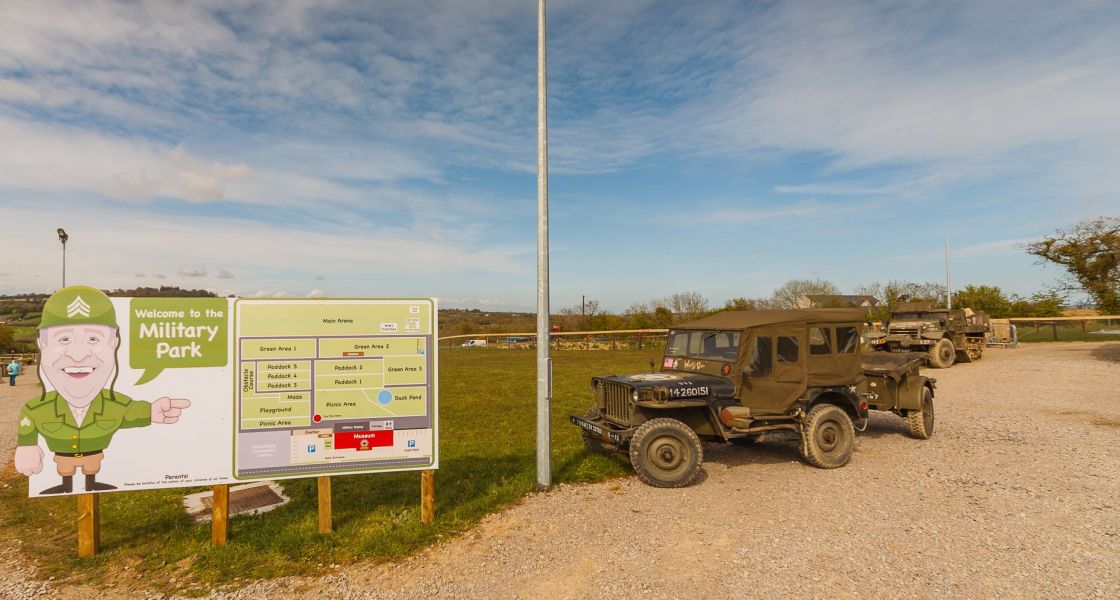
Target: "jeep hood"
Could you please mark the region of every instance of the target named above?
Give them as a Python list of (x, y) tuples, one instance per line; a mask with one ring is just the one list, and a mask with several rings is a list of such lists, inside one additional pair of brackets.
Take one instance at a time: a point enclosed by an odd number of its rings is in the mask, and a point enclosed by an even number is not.
[[(694, 397), (691, 392), (707, 387), (708, 393), (698, 397), (730, 397), (734, 395), (735, 389), (734, 383), (728, 378), (696, 373), (671, 371), (664, 371), (657, 373), (649, 373), (629, 375), (616, 375), (592, 377), (593, 385), (597, 385), (601, 382), (609, 382), (623, 384), (631, 387), (636, 390), (664, 390), (665, 394), (656, 394), (667, 398)], [(679, 390), (675, 395), (672, 390)], [(689, 393), (681, 393), (689, 389)]]

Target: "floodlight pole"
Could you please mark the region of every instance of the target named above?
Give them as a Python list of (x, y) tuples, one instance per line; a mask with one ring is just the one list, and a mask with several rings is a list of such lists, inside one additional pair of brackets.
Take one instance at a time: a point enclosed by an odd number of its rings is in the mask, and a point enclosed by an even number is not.
[(552, 387), (551, 382), (549, 279), (548, 196), (547, 141), (546, 10), (546, 0), (538, 0), (538, 37), (537, 70), (538, 74), (537, 169), (538, 226), (537, 231), (537, 386), (537, 486), (542, 489), (551, 487), (551, 476), (550, 404)]
[(68, 240), (68, 235), (63, 228), (58, 228), (57, 233), (62, 246), (62, 288), (66, 288), (66, 244)]
[(946, 236), (945, 243), (946, 287), (947, 289), (947, 308), (951, 310), (952, 309), (951, 286), (949, 250), (949, 238)]

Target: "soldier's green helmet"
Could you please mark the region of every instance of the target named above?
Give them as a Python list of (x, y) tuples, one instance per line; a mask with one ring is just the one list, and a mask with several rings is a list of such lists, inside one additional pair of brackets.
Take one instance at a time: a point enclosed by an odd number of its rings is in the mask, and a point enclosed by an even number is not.
[(113, 305), (108, 296), (100, 290), (87, 286), (70, 286), (57, 291), (45, 302), (39, 329), (61, 325), (95, 324), (108, 326), (118, 328)]

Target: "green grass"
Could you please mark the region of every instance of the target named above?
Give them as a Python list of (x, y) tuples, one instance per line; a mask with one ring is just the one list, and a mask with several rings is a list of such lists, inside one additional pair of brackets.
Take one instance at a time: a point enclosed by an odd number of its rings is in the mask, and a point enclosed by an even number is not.
[[(1105, 322), (1088, 322), (1084, 332), (1080, 322), (1073, 321), (1057, 322), (1057, 341), (1120, 341), (1120, 334), (1100, 334), (1092, 332), (1101, 330), (1120, 331), (1120, 322), (1115, 322), (1110, 325)], [(1054, 342), (1054, 329), (1048, 324), (1040, 324), (1037, 333), (1033, 324), (1025, 324), (1019, 323), (1017, 327), (1018, 340), (1025, 343), (1034, 342)]]
[[(418, 473), (336, 476), (333, 483), (335, 532), (326, 536), (316, 533), (316, 489), (314, 479), (286, 480), (281, 484), (292, 501), (284, 507), (257, 517), (238, 517), (231, 521), (231, 543), (221, 548), (209, 547), (210, 525), (193, 525), (183, 511), (180, 498), (194, 489), (140, 491), (102, 495), (101, 554), (91, 559), (77, 559), (74, 498), (27, 498), (26, 480), (9, 469), (0, 487), (1, 536), (9, 547), (15, 539), (23, 540), (23, 551), (45, 577), (97, 584), (129, 580), (153, 591), (195, 594), (248, 579), (324, 573), (325, 566), (370, 559), (380, 561), (402, 557), (446, 537), (464, 532), (486, 515), (518, 501), (535, 489), (535, 353), (527, 350), (480, 352), (456, 349), (442, 352), (440, 359), (440, 468), (436, 477), (436, 522), (430, 526), (420, 524)], [(625, 461), (594, 455), (584, 451), (578, 429), (567, 422), (569, 413), (583, 413), (590, 404), (589, 377), (597, 374), (647, 371), (649, 361), (660, 358), (657, 350), (554, 353), (553, 450), (554, 483), (597, 481), (629, 472)]]

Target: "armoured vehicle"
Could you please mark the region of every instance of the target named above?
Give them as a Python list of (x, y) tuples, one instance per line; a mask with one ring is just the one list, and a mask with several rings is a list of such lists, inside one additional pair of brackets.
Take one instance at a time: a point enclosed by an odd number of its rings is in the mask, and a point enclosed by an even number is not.
[(981, 360), (989, 327), (986, 314), (968, 309), (933, 308), (931, 303), (908, 302), (901, 304), (893, 310), (883, 332), (875, 332), (869, 336), (869, 344), (873, 350), (888, 352), (925, 352), (930, 365), (937, 368), (948, 368), (958, 361), (968, 363)]
[(836, 468), (848, 464), (854, 447), (855, 425), (866, 428), (869, 410), (891, 411), (907, 419), (910, 433), (921, 440), (931, 436), (934, 428), (934, 381), (920, 374), (921, 354), (861, 354), (861, 335), (866, 313), (858, 308), (789, 310), (729, 311), (680, 325), (670, 330), (660, 372), (592, 377), (591, 386), (596, 400), (584, 416), (571, 415), (571, 422), (582, 428), (585, 445), (595, 453), (626, 453), (641, 481), (657, 487), (681, 487), (692, 483), (699, 473), (703, 458), (702, 440), (748, 445), (765, 435), (784, 434), (799, 440), (801, 454), (813, 467)]

